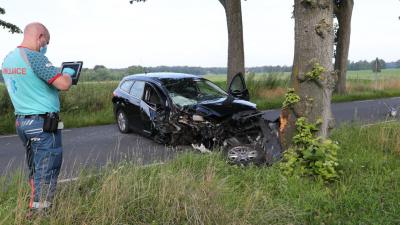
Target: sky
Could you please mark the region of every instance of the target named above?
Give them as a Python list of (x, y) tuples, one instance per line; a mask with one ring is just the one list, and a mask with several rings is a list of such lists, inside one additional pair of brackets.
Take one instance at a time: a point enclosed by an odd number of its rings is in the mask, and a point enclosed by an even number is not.
[[(0, 0), (0, 6), (6, 9), (6, 15), (1, 15), (0, 19), (14, 23), (23, 29), (27, 23), (37, 21), (42, 23), (50, 30), (51, 38), (46, 56), (56, 65), (60, 65), (64, 61), (84, 61), (84, 67), (91, 68), (96, 65), (103, 65), (109, 68), (124, 68), (132, 65), (155, 66), (163, 65), (172, 66), (183, 66), (224, 67), (227, 63), (227, 30), (224, 9), (218, 0), (149, 0), (145, 3), (130, 4), (128, 0)], [(293, 0), (248, 0), (242, 2), (244, 34), (245, 59), (247, 67), (270, 65), (291, 65), (293, 60), (294, 44), (294, 21), (292, 17)], [(355, 0), (353, 15), (351, 43), (349, 59), (354, 61), (381, 58), (387, 61), (394, 61), (400, 59), (400, 0)], [(0, 29), (0, 61), (22, 41), (22, 34), (11, 34)]]

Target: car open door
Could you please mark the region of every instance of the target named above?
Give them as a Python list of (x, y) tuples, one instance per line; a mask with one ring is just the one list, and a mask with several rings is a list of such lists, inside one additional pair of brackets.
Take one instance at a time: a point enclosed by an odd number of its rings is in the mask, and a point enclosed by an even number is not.
[(243, 77), (242, 73), (237, 73), (233, 78), (229, 86), (228, 93), (233, 96), (240, 99), (248, 101), (250, 100), (249, 92), (246, 86), (244, 77)]
[(151, 136), (154, 132), (156, 120), (162, 120), (161, 115), (165, 111), (166, 107), (161, 96), (160, 97), (160, 92), (156, 91), (156, 90), (153, 86), (148, 83), (146, 83), (146, 84), (143, 97), (141, 104), (141, 119), (143, 123), (143, 131), (142, 129), (143, 134), (147, 136)]

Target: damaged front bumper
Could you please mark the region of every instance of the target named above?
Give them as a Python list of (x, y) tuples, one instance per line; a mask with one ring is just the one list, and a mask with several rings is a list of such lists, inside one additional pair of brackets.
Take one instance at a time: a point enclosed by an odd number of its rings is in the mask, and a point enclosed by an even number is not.
[(279, 139), (279, 120), (271, 121), (263, 119), (263, 113), (257, 110), (247, 111), (242, 111), (222, 120), (209, 119), (205, 116), (199, 115), (194, 112), (180, 110), (163, 117), (160, 115), (154, 123), (156, 132), (154, 139), (159, 143), (171, 145), (191, 145), (196, 149), (205, 152), (216, 149), (223, 150), (227, 157), (227, 159), (230, 163), (243, 165), (251, 163), (260, 164), (264, 163), (271, 164), (279, 160), (282, 155), (282, 150)]

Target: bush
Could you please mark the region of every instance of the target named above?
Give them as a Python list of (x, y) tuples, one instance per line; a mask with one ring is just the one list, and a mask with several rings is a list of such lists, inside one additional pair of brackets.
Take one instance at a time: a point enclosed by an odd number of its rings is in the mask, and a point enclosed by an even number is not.
[(7, 90), (4, 86), (0, 84), (0, 116), (7, 115), (5, 114), (13, 113), (14, 111), (11, 101), (11, 100), (8, 94)]
[(297, 133), (293, 138), (293, 147), (289, 148), (285, 154), (283, 162), (280, 166), (284, 173), (289, 176), (309, 176), (323, 179), (325, 181), (333, 181), (339, 178), (337, 153), (339, 146), (328, 139), (324, 140), (319, 137), (315, 137), (315, 133), (319, 130), (316, 124), (307, 123), (304, 117), (298, 119), (296, 123)]

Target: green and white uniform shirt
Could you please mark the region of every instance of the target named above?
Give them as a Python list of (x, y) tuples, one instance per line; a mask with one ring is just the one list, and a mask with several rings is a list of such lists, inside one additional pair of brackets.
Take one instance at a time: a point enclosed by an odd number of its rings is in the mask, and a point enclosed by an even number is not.
[(47, 57), (40, 53), (23, 47), (18, 47), (6, 56), (2, 65), (2, 74), (14, 107), (16, 115), (27, 115), (44, 114), (48, 112), (59, 112), (60, 110), (59, 91), (51, 84), (61, 75), (58, 68), (54, 67), (49, 61)]

